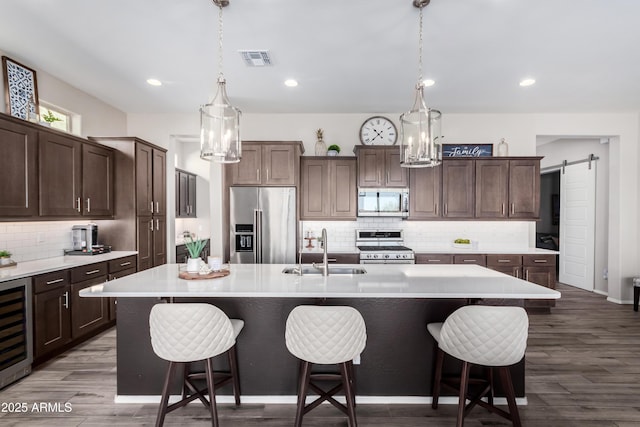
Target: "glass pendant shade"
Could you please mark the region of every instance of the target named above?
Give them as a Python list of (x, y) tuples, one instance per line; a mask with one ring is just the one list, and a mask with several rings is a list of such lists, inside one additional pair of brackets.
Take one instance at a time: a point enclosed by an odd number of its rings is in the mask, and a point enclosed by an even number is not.
[(441, 115), (440, 111), (428, 108), (424, 101), (422, 82), (416, 86), (416, 96), (414, 104), (411, 110), (400, 115), (401, 130), (400, 153), (400, 162), (402, 167), (432, 167), (441, 164), (442, 154), (440, 141), (441, 139)]
[(211, 160), (221, 163), (236, 163), (240, 161), (241, 155), (240, 122), (241, 111), (230, 104), (226, 92), (226, 80), (221, 76), (218, 80), (218, 88), (215, 96), (211, 103), (204, 105), (200, 108), (200, 115), (201, 121), (200, 128), (201, 150), (201, 158), (205, 160)]

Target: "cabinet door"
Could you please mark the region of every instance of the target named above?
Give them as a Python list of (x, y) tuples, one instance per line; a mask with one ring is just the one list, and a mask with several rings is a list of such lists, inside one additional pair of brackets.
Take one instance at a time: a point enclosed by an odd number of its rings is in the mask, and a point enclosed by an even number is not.
[(153, 243), (154, 219), (150, 216), (146, 217), (137, 217), (137, 239), (138, 261), (138, 270), (142, 271), (152, 267), (153, 265)]
[(84, 205), (83, 214), (91, 217), (102, 216), (108, 217), (113, 215), (113, 168), (114, 152), (108, 149), (87, 144), (83, 144), (82, 152), (83, 188), (83, 197)]
[(189, 202), (188, 198), (189, 194), (189, 175), (180, 171), (176, 171), (177, 178), (176, 197), (178, 201), (177, 217), (189, 217)]
[(385, 180), (384, 183), (385, 187), (393, 187), (406, 188), (408, 185), (408, 181), (407, 168), (401, 168), (399, 148), (390, 148), (384, 150), (385, 159), (383, 172), (385, 176)]
[[(117, 298), (113, 297), (108, 298), (109, 314), (109, 321), (114, 321), (117, 317)], [(136, 273), (136, 269), (137, 268), (133, 267), (128, 269), (123, 270), (112, 273), (109, 274), (109, 280), (113, 280), (130, 275)]]
[(305, 159), (304, 156), (301, 160), (301, 219), (306, 219), (323, 218), (329, 216), (329, 193), (330, 189), (329, 184), (329, 161), (324, 159)]
[(355, 160), (329, 160), (329, 173), (330, 199), (329, 203), (330, 207), (330, 217), (345, 219), (356, 219), (357, 215), (356, 174), (356, 161)]
[(261, 178), (262, 148), (259, 144), (242, 144), (242, 160), (238, 163), (227, 166), (230, 170), (229, 173), (231, 177), (231, 185), (259, 185), (262, 183)]
[(486, 256), (482, 254), (453, 254), (453, 264), (474, 264), (484, 266), (486, 266)]
[(166, 154), (164, 151), (153, 149), (153, 159), (152, 184), (153, 204), (154, 202), (153, 211), (153, 215), (166, 215)]
[(537, 159), (526, 159), (524, 160), (513, 160), (509, 161), (509, 218), (515, 218), (539, 219), (540, 191), (540, 161)]
[(453, 255), (449, 254), (415, 254), (415, 260), (416, 264), (453, 264)]
[(508, 209), (508, 192), (509, 160), (481, 160), (479, 159), (475, 161), (475, 178), (476, 182), (475, 209), (475, 214), (476, 218), (506, 218)]
[(83, 337), (99, 327), (109, 322), (109, 300), (106, 298), (80, 298), (79, 291), (90, 286), (106, 282), (108, 276), (104, 275), (79, 283), (71, 284), (71, 291), (72, 295), (71, 308), (72, 337), (74, 340)]
[(440, 217), (441, 197), (442, 166), (435, 166), (437, 167), (413, 168), (410, 171), (409, 219), (427, 219)]
[(263, 185), (296, 185), (295, 148), (291, 145), (277, 145), (267, 145), (263, 147), (261, 175)]
[(442, 177), (443, 217), (452, 218), (474, 218), (474, 195), (475, 191), (474, 180), (474, 160), (447, 160), (442, 162)]
[(69, 285), (49, 291), (35, 294), (33, 298), (34, 306), (34, 354), (36, 359), (63, 346), (71, 341), (70, 291)]
[(556, 272), (554, 267), (541, 267), (523, 266), (524, 280), (535, 283), (539, 285), (547, 287), (555, 290), (555, 276)]
[(153, 205), (153, 148), (144, 144), (136, 143), (135, 169), (136, 179), (136, 213), (140, 216), (148, 216), (152, 215), (155, 208)]
[(82, 145), (80, 141), (60, 135), (46, 132), (39, 132), (39, 161), (40, 215), (45, 216), (59, 216), (76, 217), (81, 215), (81, 155)]
[(154, 267), (159, 265), (166, 264), (167, 260), (166, 247), (167, 249), (166, 232), (166, 219), (163, 217), (155, 217), (151, 220), (153, 220), (153, 262), (152, 264)]
[(187, 192), (188, 212), (188, 217), (196, 217), (196, 190), (197, 176), (192, 174), (188, 174)]
[(358, 186), (371, 188), (382, 187), (384, 183), (382, 175), (382, 171), (384, 167), (385, 159), (385, 154), (384, 150), (372, 149), (360, 149), (357, 156), (358, 180)]
[(513, 265), (511, 266), (503, 266), (487, 265), (487, 268), (507, 274), (517, 278), (522, 278), (522, 267)]
[(38, 148), (37, 132), (33, 129), (3, 120), (0, 124), (0, 144), (4, 148), (0, 157), (0, 217), (25, 217), (38, 215), (37, 146)]

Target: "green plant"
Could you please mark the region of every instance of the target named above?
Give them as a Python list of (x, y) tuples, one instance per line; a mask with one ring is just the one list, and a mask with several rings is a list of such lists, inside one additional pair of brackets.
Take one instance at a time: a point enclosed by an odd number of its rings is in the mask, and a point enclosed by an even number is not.
[(340, 147), (338, 145), (334, 144), (333, 144), (328, 147), (328, 150), (333, 150), (338, 152), (339, 154), (340, 150)]
[(47, 110), (48, 112), (42, 116), (42, 119), (46, 121), (48, 123), (52, 123), (56, 121), (61, 121), (63, 120), (59, 118), (54, 115), (51, 111), (52, 110)]
[(8, 258), (12, 255), (11, 252), (10, 252), (6, 250), (0, 250), (0, 258)]
[(185, 241), (185, 245), (188, 251), (191, 258), (198, 258), (201, 252), (206, 244), (206, 240), (197, 239), (193, 240), (193, 236), (189, 235)]

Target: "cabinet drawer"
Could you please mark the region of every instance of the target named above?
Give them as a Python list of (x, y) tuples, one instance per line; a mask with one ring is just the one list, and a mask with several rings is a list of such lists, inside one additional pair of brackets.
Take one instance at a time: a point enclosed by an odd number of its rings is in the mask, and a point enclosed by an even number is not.
[(38, 293), (46, 291), (63, 287), (70, 283), (70, 274), (69, 270), (62, 270), (53, 272), (40, 275), (34, 277), (34, 293)]
[(523, 255), (523, 266), (541, 266), (550, 265), (554, 266), (556, 262), (556, 255)]
[(474, 264), (484, 266), (486, 266), (486, 256), (481, 254), (453, 254), (454, 264)]
[(416, 264), (453, 264), (453, 256), (450, 254), (416, 254), (415, 256)]
[(108, 269), (109, 273), (115, 273), (124, 270), (134, 268), (135, 270), (136, 264), (136, 259), (137, 259), (136, 255), (126, 257), (113, 260), (108, 262)]
[(107, 276), (108, 269), (106, 260), (105, 262), (97, 263), (74, 268), (71, 271), (71, 279), (72, 283), (82, 282), (86, 280), (92, 279), (99, 276)]
[(496, 255), (490, 254), (492, 255), (487, 255), (486, 261), (488, 266), (522, 266), (522, 255)]
[(117, 272), (113, 272), (109, 274), (108, 280), (112, 280), (120, 278), (136, 273), (136, 269), (134, 268), (128, 268), (130, 269), (121, 270)]

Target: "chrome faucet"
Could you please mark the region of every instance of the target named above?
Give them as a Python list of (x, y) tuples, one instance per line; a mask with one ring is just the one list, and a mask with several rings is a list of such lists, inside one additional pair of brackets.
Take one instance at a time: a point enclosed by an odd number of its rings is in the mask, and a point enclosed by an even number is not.
[(314, 268), (318, 269), (322, 271), (322, 276), (328, 276), (329, 274), (328, 262), (327, 245), (327, 233), (325, 228), (323, 228), (321, 233), (321, 237), (323, 246), (323, 262), (322, 266), (319, 266), (315, 263), (312, 264)]

